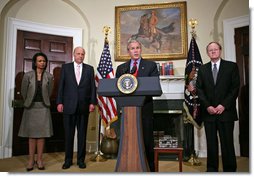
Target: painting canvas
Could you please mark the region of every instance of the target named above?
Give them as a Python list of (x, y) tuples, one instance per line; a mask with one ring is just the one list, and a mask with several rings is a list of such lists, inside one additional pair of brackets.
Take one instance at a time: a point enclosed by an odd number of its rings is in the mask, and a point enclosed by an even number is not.
[(187, 38), (186, 7), (186, 2), (177, 2), (175, 3), (152, 4), (148, 5), (128, 6), (120, 6), (115, 8), (116, 31), (115, 32), (116, 36), (115, 37), (116, 42), (115, 49), (115, 60), (120, 61), (129, 59), (127, 51), (127, 44), (130, 39), (135, 39), (141, 42), (142, 46), (142, 57), (145, 59), (159, 60), (180, 59), (187, 57)]

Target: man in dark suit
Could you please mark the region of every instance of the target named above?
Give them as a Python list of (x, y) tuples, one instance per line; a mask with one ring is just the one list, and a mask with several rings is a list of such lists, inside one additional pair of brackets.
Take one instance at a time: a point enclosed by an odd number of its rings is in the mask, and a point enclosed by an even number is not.
[(210, 58), (210, 62), (204, 65), (200, 66), (198, 73), (197, 82), (196, 86), (198, 95), (200, 100), (201, 108), (201, 115), (204, 121), (204, 125), (205, 129), (207, 145), (207, 172), (217, 172), (219, 165), (219, 159), (218, 140), (217, 131), (219, 136), (220, 141), (222, 158), (223, 168), (223, 172), (235, 172), (237, 168), (235, 152), (234, 147), (234, 139), (233, 135), (234, 127), (234, 121), (238, 120), (236, 108), (236, 100), (238, 96), (240, 83), (238, 67), (237, 64), (232, 62), (221, 59), (221, 52), (222, 48), (220, 44), (216, 42), (211, 42), (206, 46), (207, 53)]
[[(159, 78), (159, 73), (155, 62), (142, 59), (141, 54), (142, 50), (140, 42), (136, 40), (131, 40), (130, 42), (129, 40), (127, 47), (128, 53), (131, 59), (125, 63), (122, 64), (117, 67), (116, 73), (116, 77), (119, 78), (121, 75), (134, 72), (133, 74), (137, 77), (149, 77), (158, 76)], [(145, 100), (144, 105), (142, 108), (142, 122), (143, 130), (144, 142), (147, 160), (149, 165), (150, 171), (154, 172), (155, 171), (154, 162), (154, 151), (153, 124), (153, 100), (151, 96), (147, 96)], [(133, 71), (133, 65), (135, 68), (136, 67), (136, 72)], [(136, 66), (135, 66), (134, 66), (136, 61)]]
[(83, 63), (85, 55), (85, 50), (81, 47), (76, 47), (74, 50), (74, 62), (65, 64), (62, 65), (61, 73), (57, 98), (57, 108), (58, 112), (63, 112), (63, 116), (65, 135), (65, 161), (62, 167), (64, 169), (71, 168), (69, 167), (73, 164), (72, 160), (73, 156), (73, 147), (74, 141), (75, 127), (77, 127), (78, 150), (77, 155), (77, 165), (81, 168), (86, 168), (85, 160), (86, 150), (86, 137), (88, 120), (90, 112), (93, 112), (97, 103), (96, 94), (96, 90), (94, 78), (94, 70), (92, 66)]

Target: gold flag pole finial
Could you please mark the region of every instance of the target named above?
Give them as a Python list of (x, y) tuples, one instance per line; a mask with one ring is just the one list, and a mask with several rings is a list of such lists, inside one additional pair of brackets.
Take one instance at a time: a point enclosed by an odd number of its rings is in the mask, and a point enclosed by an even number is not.
[(191, 36), (195, 38), (196, 37), (196, 33), (195, 29), (198, 24), (198, 21), (196, 19), (192, 18), (189, 20), (189, 24), (191, 28), (192, 29), (190, 33), (193, 35)]
[(111, 28), (108, 26), (104, 26), (103, 29), (103, 31), (105, 35), (105, 42), (109, 43), (108, 42), (108, 34), (111, 33)]

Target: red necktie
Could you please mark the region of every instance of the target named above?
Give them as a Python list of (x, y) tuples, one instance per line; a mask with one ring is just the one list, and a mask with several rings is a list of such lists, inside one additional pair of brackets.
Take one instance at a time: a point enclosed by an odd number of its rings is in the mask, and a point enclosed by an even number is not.
[(137, 77), (138, 73), (137, 61), (136, 60), (133, 64), (133, 67), (137, 68), (136, 69), (135, 73), (132, 74), (136, 77)]

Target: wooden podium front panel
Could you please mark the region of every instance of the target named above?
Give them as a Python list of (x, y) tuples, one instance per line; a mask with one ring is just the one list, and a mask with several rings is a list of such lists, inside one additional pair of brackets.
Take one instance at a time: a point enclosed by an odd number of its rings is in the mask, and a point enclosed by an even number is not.
[(141, 117), (141, 107), (124, 107), (123, 112), (121, 119), (121, 132), (120, 143), (117, 162), (116, 167), (116, 171), (119, 172), (145, 172), (149, 171), (149, 169), (145, 154), (144, 144), (143, 139), (143, 135)]

